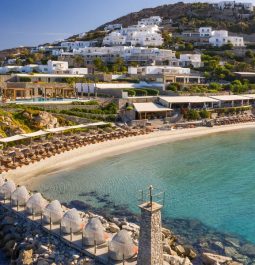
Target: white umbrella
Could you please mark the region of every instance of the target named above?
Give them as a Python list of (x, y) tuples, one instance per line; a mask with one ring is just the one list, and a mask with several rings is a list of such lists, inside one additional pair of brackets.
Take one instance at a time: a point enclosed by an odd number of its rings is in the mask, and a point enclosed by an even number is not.
[(83, 227), (82, 220), (79, 213), (76, 209), (73, 208), (73, 209), (67, 211), (64, 215), (61, 221), (61, 223), (62, 231), (65, 233), (75, 233), (81, 231)]
[(0, 196), (5, 199), (9, 199), (11, 196), (13, 192), (16, 188), (16, 187), (15, 183), (11, 180), (9, 180), (5, 182), (0, 188)]
[(133, 243), (132, 239), (129, 233), (125, 230), (121, 230), (115, 235), (109, 245), (109, 254), (112, 260), (121, 260), (130, 258), (135, 255), (135, 247)]
[(59, 201), (58, 200), (54, 200), (48, 204), (44, 210), (43, 215), (44, 221), (47, 223), (59, 223), (61, 220), (63, 216), (63, 212), (62, 207)]
[(29, 198), (29, 194), (25, 186), (20, 186), (22, 187), (18, 187), (12, 194), (12, 205), (17, 206), (15, 205), (25, 206)]
[(33, 195), (32, 195), (27, 202), (26, 207), (27, 207), (27, 211), (31, 214), (40, 214), (42, 213), (44, 209), (47, 204), (47, 201), (42, 197), (41, 193), (37, 193)]
[(91, 218), (84, 229), (84, 244), (88, 246), (99, 245), (105, 243), (105, 233), (104, 228), (101, 222), (98, 218)]

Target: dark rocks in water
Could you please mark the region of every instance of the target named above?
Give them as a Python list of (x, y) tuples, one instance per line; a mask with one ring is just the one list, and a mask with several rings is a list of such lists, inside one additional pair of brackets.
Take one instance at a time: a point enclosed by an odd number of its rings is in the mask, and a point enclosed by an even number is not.
[(244, 244), (241, 248), (240, 250), (242, 254), (255, 258), (255, 245), (249, 244)]
[(77, 210), (84, 211), (89, 211), (93, 209), (93, 207), (89, 204), (86, 203), (82, 201), (76, 200), (71, 201), (68, 205), (69, 206), (72, 208), (76, 208)]

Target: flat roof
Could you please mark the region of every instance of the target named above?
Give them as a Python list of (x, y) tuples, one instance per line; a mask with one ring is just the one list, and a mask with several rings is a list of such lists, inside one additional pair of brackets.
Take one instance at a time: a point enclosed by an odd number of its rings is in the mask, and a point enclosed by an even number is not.
[(211, 97), (220, 101), (234, 101), (247, 100), (248, 98), (242, 95), (223, 95), (219, 96), (213, 96)]
[(241, 96), (247, 97), (249, 99), (255, 99), (255, 94), (244, 94)]
[(136, 111), (139, 112), (156, 112), (171, 111), (172, 109), (164, 107), (160, 105), (150, 102), (147, 102), (145, 103), (133, 103), (134, 106)]
[(164, 96), (166, 97), (161, 97), (159, 98), (169, 103), (200, 103), (215, 102), (219, 102), (217, 101), (219, 100), (208, 97), (198, 96)]

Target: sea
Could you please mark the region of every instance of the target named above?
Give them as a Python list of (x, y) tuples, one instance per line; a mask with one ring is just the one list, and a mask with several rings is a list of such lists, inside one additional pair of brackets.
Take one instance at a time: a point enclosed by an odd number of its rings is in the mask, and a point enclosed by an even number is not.
[[(163, 144), (104, 159), (91, 164), (82, 166), (75, 169), (51, 173), (48, 178), (44, 178), (32, 188), (38, 190), (51, 199), (58, 199), (73, 206), (91, 210), (96, 210), (100, 213), (107, 215), (116, 215), (122, 218), (128, 217), (133, 221), (139, 221), (139, 205), (142, 199), (142, 189), (144, 198), (148, 191), (148, 187), (152, 184), (154, 195), (160, 194), (153, 199), (163, 205), (162, 216), (164, 223), (184, 240), (188, 240), (194, 247), (207, 249), (217, 242), (224, 242), (231, 239), (239, 244), (251, 246), (255, 245), (255, 130), (250, 128), (242, 130), (220, 133)], [(222, 247), (218, 243), (219, 251)], [(207, 245), (202, 245), (205, 240)]]

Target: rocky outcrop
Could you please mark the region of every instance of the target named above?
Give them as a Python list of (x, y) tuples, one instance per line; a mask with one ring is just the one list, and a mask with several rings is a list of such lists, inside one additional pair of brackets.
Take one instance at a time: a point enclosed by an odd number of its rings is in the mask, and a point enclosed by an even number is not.
[(32, 111), (34, 112), (28, 111), (24, 111), (22, 114), (23, 117), (30, 121), (33, 127), (37, 129), (54, 128), (59, 126), (58, 119), (55, 117), (50, 113), (43, 111)]

